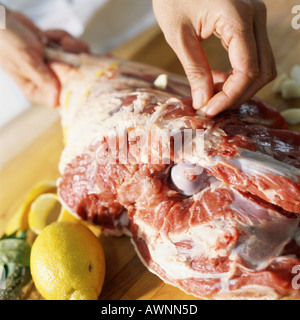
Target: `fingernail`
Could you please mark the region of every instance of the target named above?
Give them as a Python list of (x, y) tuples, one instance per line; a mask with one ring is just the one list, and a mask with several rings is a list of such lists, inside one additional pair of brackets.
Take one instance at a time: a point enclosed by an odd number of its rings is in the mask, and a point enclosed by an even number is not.
[(195, 90), (197, 91), (193, 92), (193, 106), (195, 109), (199, 109), (205, 106), (206, 102), (206, 100), (204, 94), (202, 90)]
[(205, 114), (208, 118), (211, 118), (215, 116), (215, 114), (211, 108), (207, 108)]

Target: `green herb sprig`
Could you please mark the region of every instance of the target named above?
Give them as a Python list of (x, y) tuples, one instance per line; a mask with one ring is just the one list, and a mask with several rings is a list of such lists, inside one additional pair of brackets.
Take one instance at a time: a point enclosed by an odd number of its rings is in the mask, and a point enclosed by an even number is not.
[(18, 234), (17, 232), (10, 235), (4, 234), (0, 239), (0, 300), (15, 300), (19, 298), (21, 294), (23, 288), (29, 283), (31, 279), (30, 266), (30, 253), (31, 249), (30, 245), (26, 242), (26, 235), (27, 231), (26, 230)]

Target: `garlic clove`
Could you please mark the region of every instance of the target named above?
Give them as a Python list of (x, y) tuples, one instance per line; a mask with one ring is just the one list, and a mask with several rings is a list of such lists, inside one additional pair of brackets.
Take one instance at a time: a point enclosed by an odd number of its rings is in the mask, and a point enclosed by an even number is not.
[(293, 125), (300, 123), (300, 109), (292, 108), (293, 109), (288, 109), (282, 112), (281, 113), (281, 114), (285, 119), (288, 124)]
[(157, 88), (165, 90), (167, 88), (168, 82), (168, 75), (166, 74), (161, 74), (155, 79), (154, 84), (154, 86)]
[(275, 93), (281, 93), (282, 91), (282, 86), (284, 82), (289, 80), (289, 78), (287, 74), (285, 73), (277, 77), (277, 78), (274, 83), (272, 91)]
[(282, 84), (281, 89), (282, 97), (286, 99), (299, 98), (300, 98), (300, 87), (296, 81), (294, 80), (287, 80)]
[(292, 69), (290, 73), (290, 75), (291, 79), (295, 80), (300, 87), (300, 65), (295, 65)]

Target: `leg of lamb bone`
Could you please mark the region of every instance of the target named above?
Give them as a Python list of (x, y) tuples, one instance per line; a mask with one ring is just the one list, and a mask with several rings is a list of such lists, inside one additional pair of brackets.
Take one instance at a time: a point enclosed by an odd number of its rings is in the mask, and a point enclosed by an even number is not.
[[(147, 267), (165, 280), (196, 296), (211, 297), (273, 298), (287, 296), (299, 296), (299, 292), (291, 287), (292, 267), (299, 263), (299, 222), (296, 213), (300, 213), (300, 162), (299, 157), (300, 135), (287, 130), (284, 120), (275, 109), (256, 99), (250, 101), (235, 112), (225, 113), (212, 120), (199, 115), (194, 111), (188, 98), (189, 88), (184, 78), (171, 74), (165, 90), (157, 89), (152, 83), (162, 71), (154, 68), (113, 58), (84, 55), (77, 56), (51, 52), (52, 63), (62, 82), (61, 109), (62, 123), (66, 137), (66, 146), (60, 162), (61, 178), (58, 183), (60, 197), (71, 212), (102, 226), (113, 233), (127, 233), (131, 235), (137, 251)], [(170, 172), (175, 163), (180, 161), (206, 168), (207, 179), (201, 190), (189, 197), (183, 196), (170, 181)], [(186, 129), (201, 132), (189, 140), (190, 145), (203, 144), (202, 153), (186, 152), (181, 157), (168, 133), (173, 131), (173, 138), (181, 134)], [(149, 163), (149, 149), (145, 139), (142, 144), (138, 138), (145, 137), (149, 138), (149, 131), (160, 136), (160, 144), (149, 147), (158, 163)], [(121, 161), (120, 152), (126, 146), (126, 161)], [(111, 136), (119, 148), (113, 148), (109, 143)]]

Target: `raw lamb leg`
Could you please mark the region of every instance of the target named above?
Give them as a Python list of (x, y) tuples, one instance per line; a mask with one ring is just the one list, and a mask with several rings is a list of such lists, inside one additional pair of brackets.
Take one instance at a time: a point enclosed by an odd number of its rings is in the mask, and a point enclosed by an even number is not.
[[(61, 177), (58, 181), (59, 196), (64, 204), (73, 214), (102, 226), (106, 233), (115, 235), (126, 234), (131, 236), (138, 254), (149, 269), (166, 281), (197, 297), (214, 298), (272, 299), (286, 297), (299, 297), (299, 291), (293, 287), (293, 268), (300, 263), (299, 249), (300, 177), (300, 134), (289, 131), (284, 120), (274, 108), (255, 98), (241, 106), (238, 110), (225, 112), (214, 119), (208, 119), (192, 108), (188, 83), (184, 77), (168, 74), (168, 81), (163, 88), (154, 86), (155, 80), (163, 71), (149, 66), (113, 58), (108, 56), (72, 55), (50, 50), (48, 56), (62, 83), (61, 104), (62, 125), (65, 135), (66, 145), (59, 165)], [(189, 175), (180, 165), (191, 167), (195, 172)]]

